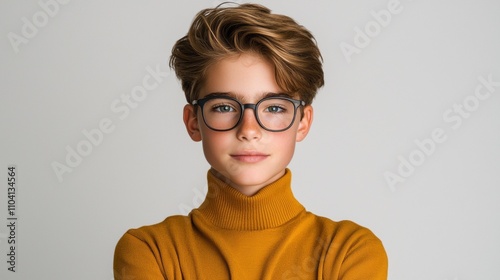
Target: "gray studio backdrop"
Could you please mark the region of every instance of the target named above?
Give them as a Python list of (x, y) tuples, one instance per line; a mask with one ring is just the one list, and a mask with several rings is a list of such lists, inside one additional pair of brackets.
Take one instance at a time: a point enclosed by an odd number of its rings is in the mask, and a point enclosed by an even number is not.
[[(311, 212), (337, 220), (349, 219), (371, 228), (383, 241), (390, 259), (389, 280), (500, 280), (500, 124), (500, 2), (491, 0), (469, 1), (392, 0), (334, 1), (270, 1), (258, 1), (276, 12), (290, 15), (313, 32), (323, 53), (326, 82), (314, 102), (315, 118), (311, 134), (298, 147), (292, 164), (294, 193)], [(182, 124), (182, 108), (185, 102), (179, 83), (167, 67), (172, 43), (185, 34), (195, 13), (203, 8), (218, 5), (218, 1), (89, 1), (75, 0), (5, 1), (0, 2), (1, 25), (0, 106), (0, 279), (112, 279), (112, 260), (115, 243), (127, 229), (158, 222), (170, 215), (187, 213), (201, 202), (206, 192), (206, 163), (199, 143), (191, 142)]]

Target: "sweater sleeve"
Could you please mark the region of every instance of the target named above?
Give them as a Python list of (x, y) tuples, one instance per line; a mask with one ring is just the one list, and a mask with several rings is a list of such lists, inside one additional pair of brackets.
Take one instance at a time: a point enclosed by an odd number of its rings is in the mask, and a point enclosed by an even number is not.
[(351, 247), (344, 259), (342, 263), (341, 270), (339, 274), (339, 279), (344, 280), (387, 280), (388, 261), (386, 253), (381, 241), (378, 238), (374, 237), (366, 240), (360, 240)]
[(122, 237), (117, 244), (115, 250), (113, 267), (114, 271), (114, 278), (117, 280), (154, 280), (167, 279), (162, 273), (153, 252), (147, 243), (128, 232), (127, 231)]

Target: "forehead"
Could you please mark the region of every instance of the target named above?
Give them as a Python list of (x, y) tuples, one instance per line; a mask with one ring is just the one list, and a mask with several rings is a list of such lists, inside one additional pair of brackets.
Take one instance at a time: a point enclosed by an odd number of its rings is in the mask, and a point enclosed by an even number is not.
[(227, 93), (239, 99), (250, 101), (259, 99), (270, 93), (280, 93), (284, 91), (278, 85), (275, 78), (275, 68), (270, 62), (260, 56), (253, 54), (245, 53), (225, 58), (211, 65), (207, 70), (203, 87), (201, 88), (199, 98), (206, 96), (213, 93)]

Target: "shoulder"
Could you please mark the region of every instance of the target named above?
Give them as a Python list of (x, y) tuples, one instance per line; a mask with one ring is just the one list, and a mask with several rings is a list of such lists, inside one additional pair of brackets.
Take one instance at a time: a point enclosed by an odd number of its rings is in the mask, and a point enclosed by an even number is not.
[(342, 264), (339, 271), (335, 272), (349, 279), (387, 279), (388, 258), (382, 242), (371, 230), (352, 221), (347, 220), (339, 221), (333, 221), (324, 217), (315, 216), (318, 223), (322, 225), (324, 231), (323, 240), (327, 251), (325, 257), (325, 263), (331, 264), (331, 267), (335, 267), (335, 263), (341, 260)]
[(166, 271), (162, 264), (162, 260), (170, 258), (175, 259), (175, 248), (173, 239), (177, 236), (182, 236), (182, 231), (186, 231), (186, 226), (190, 226), (189, 217), (183, 216), (172, 216), (159, 223), (134, 229), (129, 229), (120, 239), (115, 247), (114, 258), (114, 269), (116, 279), (125, 279), (130, 275), (140, 275), (145, 278), (140, 279), (166, 279)]
[(324, 260), (325, 268), (324, 272), (325, 279), (369, 279), (378, 280), (387, 279), (388, 258), (382, 242), (371, 230), (352, 221), (347, 220), (339, 221), (333, 221), (327, 218), (308, 213), (309, 217), (314, 220), (317, 227), (321, 229), (320, 239), (321, 247), (324, 251)]
[(141, 263), (145, 260), (154, 261), (155, 259), (161, 259), (160, 255), (167, 254), (176, 254), (171, 252), (175, 247), (176, 239), (182, 239), (186, 232), (190, 230), (191, 224), (189, 216), (170, 216), (160, 223), (144, 226), (138, 228), (130, 229), (121, 236), (115, 248), (115, 263), (126, 263), (124, 264), (136, 263), (141, 259)]
[(334, 221), (328, 218), (315, 215), (311, 213), (307, 213), (311, 215), (315, 222), (315, 226), (321, 230), (323, 240), (338, 252), (342, 252), (346, 253), (359, 250), (366, 251), (371, 251), (384, 257), (385, 255), (385, 250), (381, 240), (369, 229), (352, 221), (348, 220)]
[(347, 238), (352, 238), (359, 239), (357, 238), (370, 239), (374, 239), (378, 240), (377, 236), (369, 229), (357, 223), (350, 220), (346, 220), (336, 221), (330, 219), (326, 217), (319, 216), (308, 212), (307, 214), (313, 219), (316, 225), (331, 233), (333, 235), (339, 235), (344, 236)]
[(123, 235), (133, 237), (140, 240), (144, 242), (148, 242), (160, 239), (164, 239), (166, 237), (179, 234), (187, 230), (191, 227), (191, 219), (187, 216), (183, 216), (178, 215), (174, 216), (170, 216), (161, 222), (155, 224), (142, 226), (142, 227), (130, 229)]

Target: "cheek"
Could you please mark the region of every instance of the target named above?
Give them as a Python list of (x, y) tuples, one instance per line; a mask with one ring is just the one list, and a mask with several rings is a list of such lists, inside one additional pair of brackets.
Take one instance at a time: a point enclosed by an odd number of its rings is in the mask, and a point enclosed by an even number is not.
[(215, 139), (211, 138), (210, 136), (204, 135), (204, 139), (203, 137), (202, 142), (203, 152), (205, 157), (209, 164), (212, 165), (216, 162), (218, 161), (218, 157), (216, 156), (220, 154), (220, 151), (217, 149), (221, 147), (221, 145), (217, 143)]
[(229, 147), (229, 137), (223, 132), (219, 132), (213, 131), (205, 127), (201, 128), (202, 140), (202, 144), (205, 155), (208, 158), (212, 158), (215, 156), (220, 156), (224, 152), (225, 147)]
[(296, 138), (295, 136), (296, 134), (292, 128), (291, 127), (290, 131), (279, 133), (273, 136), (271, 143), (275, 143), (272, 145), (274, 146), (276, 151), (281, 151), (281, 153), (291, 156), (293, 155), (295, 147), (296, 142)]

